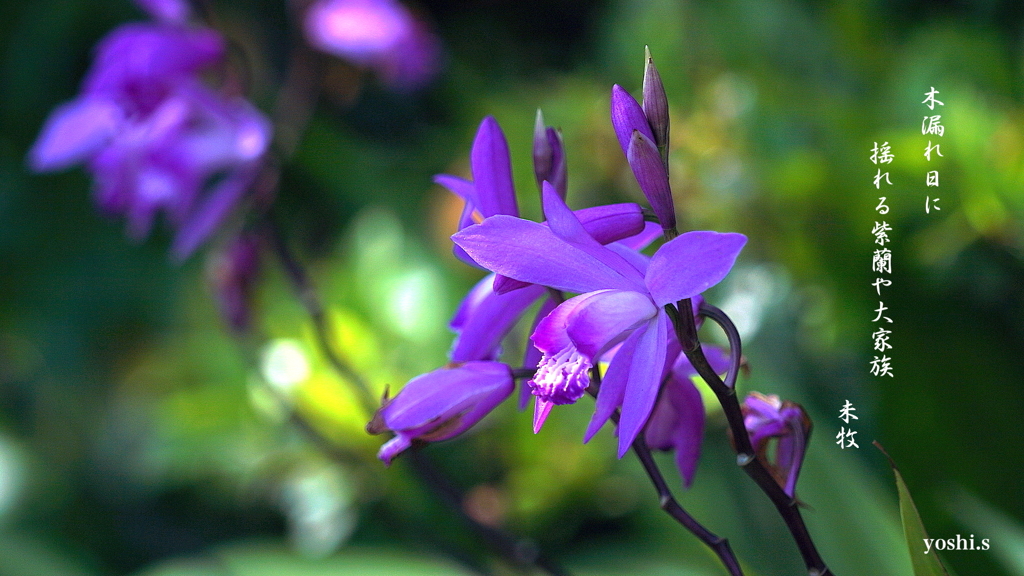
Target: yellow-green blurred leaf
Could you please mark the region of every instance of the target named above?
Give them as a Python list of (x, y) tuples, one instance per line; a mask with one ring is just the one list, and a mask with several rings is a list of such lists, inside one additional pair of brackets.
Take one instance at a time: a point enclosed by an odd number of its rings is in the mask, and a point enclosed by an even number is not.
[[(901, 519), (915, 576), (950, 576), (946, 570), (933, 548), (930, 552), (926, 547), (925, 541), (928, 537), (915, 504), (903, 479), (893, 460), (889, 458), (895, 476), (899, 497)], [(876, 441), (876, 445), (881, 451), (881, 447)]]

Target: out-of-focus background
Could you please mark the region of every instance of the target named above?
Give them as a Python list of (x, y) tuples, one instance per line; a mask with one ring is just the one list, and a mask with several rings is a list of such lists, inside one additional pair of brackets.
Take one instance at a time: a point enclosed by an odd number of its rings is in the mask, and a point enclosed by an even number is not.
[[(1017, 2), (880, 2), (604, 0), (592, 2), (435, 0), (411, 4), (443, 42), (443, 67), (435, 81), (419, 92), (395, 92), (340, 60), (327, 59), (324, 90), (295, 156), (285, 164), (274, 215), (327, 305), (339, 349), (378, 392), (447, 362), (448, 320), (465, 290), (482, 275), (452, 258), (448, 239), (462, 205), (430, 180), (439, 171), (468, 176), (468, 150), (481, 117), (494, 114), (509, 136), (521, 205), (529, 218), (540, 214), (529, 154), (535, 110), (563, 130), (568, 157), (570, 206), (642, 199), (609, 125), (608, 96), (614, 82), (639, 95), (645, 44), (650, 46), (672, 103), (671, 170), (681, 228), (743, 232), (750, 240), (731, 276), (708, 296), (739, 323), (751, 369), (738, 386), (799, 401), (814, 419), (813, 440), (798, 490), (812, 534), (837, 576), (910, 575), (891, 470), (871, 441), (879, 440), (901, 468), (931, 537), (989, 539), (991, 550), (945, 552), (946, 562), (961, 575), (1024, 575), (1024, 452), (1019, 448), (1024, 410), (1024, 6)], [(515, 573), (413, 476), (405, 457), (386, 469), (374, 456), (383, 439), (362, 432), (368, 418), (318, 351), (311, 323), (274, 258), (268, 258), (254, 303), (255, 328), (244, 340), (233, 338), (216, 310), (203, 253), (178, 266), (169, 260), (166, 227), (139, 245), (125, 239), (122, 222), (97, 215), (83, 170), (34, 176), (24, 158), (50, 110), (75, 96), (97, 40), (121, 23), (145, 18), (128, 0), (33, 0), (0, 6), (0, 576), (145, 576)], [(521, 535), (577, 574), (722, 574), (715, 557), (657, 509), (656, 495), (633, 458), (616, 461), (610, 431), (582, 446), (590, 403), (557, 410), (538, 436), (510, 400), (469, 434), (424, 450), (462, 493), (462, 509), (480, 522)], [(717, 533), (727, 537), (751, 575), (800, 574), (800, 558), (768, 501), (736, 467), (720, 412), (710, 409), (703, 454), (693, 488), (685, 492), (668, 456), (660, 459), (684, 506)], [(267, 110), (280, 84), (291, 36), (284, 1), (212, 2), (214, 24), (234, 43), (234, 58), (248, 68), (252, 101)], [(870, 376), (875, 308), (872, 231), (879, 195), (887, 196), (893, 271), (883, 299), (892, 320), (893, 379)], [(940, 91), (943, 158), (924, 161), (923, 100), (931, 86)], [(874, 143), (892, 145), (891, 188), (875, 190)], [(283, 398), (332, 445), (328, 452), (295, 427), (280, 402)], [(834, 440), (841, 427), (856, 429), (859, 448), (839, 449)], [(859, 420), (838, 419), (846, 399), (855, 406)], [(925, 173), (936, 168), (941, 187), (926, 188)], [(938, 196), (940, 211), (925, 212), (926, 198)]]

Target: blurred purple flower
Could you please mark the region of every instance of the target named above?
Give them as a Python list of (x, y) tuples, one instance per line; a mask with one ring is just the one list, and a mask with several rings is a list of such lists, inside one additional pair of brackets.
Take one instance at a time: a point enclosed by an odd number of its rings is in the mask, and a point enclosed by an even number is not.
[(180, 24), (184, 24), (188, 19), (191, 13), (190, 6), (186, 0), (136, 0), (136, 3), (156, 20), (169, 23)]
[(514, 386), (512, 374), (508, 366), (502, 363), (473, 361), (442, 368), (416, 377), (409, 381), (394, 399), (387, 399), (367, 427), (368, 433), (377, 434), (390, 430), (397, 435), (381, 447), (377, 456), (387, 464), (397, 455), (410, 447), (414, 441), (441, 441), (457, 436), (478, 422), (513, 392)]
[(252, 233), (246, 233), (238, 236), (221, 251), (212, 253), (207, 266), (207, 274), (218, 301), (222, 315), (233, 331), (240, 332), (247, 330), (250, 324), (251, 316), (250, 302), (260, 270), (261, 241), (259, 235)]
[(589, 371), (598, 356), (619, 341), (624, 343), (610, 365), (599, 394), (596, 411), (585, 438), (590, 439), (618, 406), (622, 407), (618, 452), (622, 456), (647, 421), (658, 392), (666, 364), (670, 322), (662, 307), (697, 295), (724, 278), (746, 240), (743, 235), (692, 231), (664, 244), (648, 261), (625, 250), (603, 246), (586, 231), (575, 214), (568, 208), (548, 182), (542, 191), (548, 226), (504, 215), (493, 216), (452, 236), (474, 260), (490, 270), (516, 280), (581, 294), (559, 305), (539, 323), (531, 338), (543, 356), (531, 384), (537, 400), (534, 427), (539, 429), (553, 405), (573, 403), (583, 395), (589, 383)]
[[(764, 395), (753, 391), (744, 401), (742, 408), (744, 415), (744, 422), (757, 456), (772, 473), (778, 483), (790, 497), (795, 497), (795, 488), (811, 431), (812, 423), (800, 405), (790, 401), (783, 401), (776, 395)], [(777, 439), (774, 462), (768, 460), (768, 442), (773, 438)]]
[(181, 260), (188, 256), (211, 235), (253, 183), (271, 138), (271, 125), (258, 110), (242, 98), (226, 96), (202, 84), (199, 73), (223, 61), (225, 43), (214, 30), (187, 27), (178, 21), (177, 2), (145, 2), (143, 6), (165, 19), (159, 23), (138, 23), (121, 26), (102, 40), (79, 97), (53, 111), (29, 153), (29, 166), (39, 172), (59, 170), (84, 161), (94, 177), (96, 202), (102, 212), (126, 216), (129, 236), (140, 239), (148, 235), (157, 212), (163, 212), (176, 232), (171, 252)]
[(394, 0), (319, 0), (308, 9), (305, 21), (306, 36), (311, 45), (326, 53), (346, 59), (357, 65), (374, 69), (386, 83), (397, 89), (417, 89), (431, 80), (438, 70), (439, 50), (438, 40), (421, 21), (414, 17), (405, 6)]

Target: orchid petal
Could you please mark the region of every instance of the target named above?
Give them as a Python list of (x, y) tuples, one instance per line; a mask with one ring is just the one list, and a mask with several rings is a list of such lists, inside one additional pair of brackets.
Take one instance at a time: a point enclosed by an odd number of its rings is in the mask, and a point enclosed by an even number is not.
[(517, 216), (518, 212), (512, 175), (510, 155), (506, 139), (498, 123), (492, 116), (487, 116), (482, 122), (478, 130), (471, 152), (471, 165), (474, 185), (476, 188), (480, 211), (485, 217), (500, 214)]
[(670, 125), (669, 118), (669, 108), (666, 94), (662, 81), (651, 56), (649, 48), (645, 48), (645, 66), (643, 86), (643, 96), (642, 109), (650, 124), (654, 135), (653, 140), (659, 147), (667, 146)]
[(582, 293), (607, 288), (636, 289), (635, 283), (620, 274), (586, 252), (557, 237), (547, 226), (509, 216), (499, 215), (485, 219), (481, 224), (468, 227), (452, 236), (453, 241), (467, 252), (474, 260), (487, 269), (523, 282), (533, 283), (575, 293)]
[(692, 483), (701, 449), (705, 418), (705, 412), (700, 392), (690, 380), (679, 381), (673, 388), (672, 402), (677, 414), (678, 421), (673, 443), (676, 454), (676, 463), (684, 480), (685, 485), (688, 489)]
[(696, 296), (722, 280), (729, 272), (746, 241), (745, 235), (734, 233), (720, 233), (709, 231), (693, 231), (685, 233), (661, 246), (651, 259), (645, 279), (648, 288), (656, 304), (662, 306)]
[[(436, 370), (416, 377), (409, 381), (396, 397), (381, 410), (387, 427), (393, 430), (403, 430), (419, 428), (441, 418), (455, 416), (469, 409), (471, 404), (482, 403), (492, 408), (512, 392), (512, 377), (508, 366), (497, 362), (468, 362), (456, 368)], [(468, 428), (471, 423), (461, 429)]]
[(493, 276), (487, 276), (467, 295), (467, 300), (471, 300), (465, 309), (461, 308), (456, 316), (459, 334), (453, 343), (449, 358), (454, 362), (464, 362), (476, 360), (495, 360), (502, 340), (516, 323), (521, 315), (539, 298), (544, 294), (545, 290), (542, 286), (532, 285), (525, 289), (503, 294), (497, 294), (490, 288), (493, 282)]
[(664, 232), (660, 226), (653, 222), (644, 222), (643, 229), (636, 234), (626, 238), (619, 240), (620, 244), (634, 250), (642, 250), (648, 246), (657, 239), (662, 236)]
[(123, 120), (123, 112), (113, 100), (97, 97), (86, 97), (75, 100), (56, 109), (49, 117), (39, 137), (29, 153), (29, 163), (32, 169), (38, 172), (43, 172), (63, 169), (82, 161), (94, 154), (114, 136)]
[(592, 292), (581, 294), (559, 304), (549, 313), (539, 320), (536, 327), (532, 333), (530, 339), (539, 350), (548, 353), (553, 353), (574, 344), (568, 334), (568, 327), (570, 319), (575, 312), (590, 301), (611, 292), (610, 290), (599, 290)]
[(667, 314), (659, 311), (656, 323), (652, 323), (649, 329), (638, 342), (631, 364), (626, 393), (624, 395), (620, 421), (618, 455), (620, 459), (631, 446), (634, 440), (646, 423), (658, 394), (664, 370), (669, 320)]
[(445, 174), (436, 174), (433, 179), (435, 183), (444, 187), (461, 198), (468, 204), (477, 204), (477, 199), (476, 189), (473, 182), (467, 180), (456, 176)]
[(650, 259), (649, 257), (625, 246), (621, 242), (616, 242), (611, 244), (607, 245), (608, 249), (614, 252), (626, 261), (641, 274), (646, 274)]
[(547, 222), (551, 229), (560, 239), (581, 250), (603, 263), (607, 267), (617, 272), (633, 284), (635, 290), (643, 291), (642, 277), (637, 271), (618, 255), (604, 247), (588, 234), (573, 211), (569, 209), (561, 198), (556, 193), (550, 183), (545, 183), (542, 195), (545, 214), (548, 218)]
[[(552, 296), (549, 296), (543, 300), (541, 305), (538, 309), (531, 327), (531, 334), (535, 333), (541, 322), (553, 313), (562, 303), (559, 299), (557, 299)], [(538, 364), (543, 353), (534, 343), (531, 337), (528, 342), (524, 356), (523, 364), (525, 368), (535, 368)]]
[(603, 377), (596, 401), (595, 411), (588, 426), (584, 438), (584, 443), (588, 442), (600, 429), (622, 403), (627, 383), (629, 378), (631, 365), (638, 342), (646, 333), (651, 325), (642, 325), (635, 330), (620, 346)]
[(257, 165), (251, 165), (239, 169), (229, 175), (211, 192), (206, 200), (191, 216), (189, 220), (178, 232), (172, 244), (172, 256), (179, 261), (185, 260), (212, 234), (253, 183), (256, 177)]
[(499, 274), (495, 276), (493, 283), (493, 288), (496, 293), (503, 294), (532, 285), (530, 283), (517, 280)]
[(535, 434), (539, 432), (555, 403), (537, 397), (536, 399), (533, 423), (533, 431)]
[[(622, 203), (620, 204), (604, 205), (580, 209), (575, 211), (575, 215), (587, 233), (600, 244), (605, 245), (631, 237), (644, 231), (645, 224), (641, 207), (634, 203)], [(656, 228), (660, 235), (661, 230)]]
[(591, 358), (595, 358), (621, 335), (654, 318), (659, 310), (645, 294), (629, 291), (605, 291), (578, 306), (567, 317), (567, 333), (580, 352)]

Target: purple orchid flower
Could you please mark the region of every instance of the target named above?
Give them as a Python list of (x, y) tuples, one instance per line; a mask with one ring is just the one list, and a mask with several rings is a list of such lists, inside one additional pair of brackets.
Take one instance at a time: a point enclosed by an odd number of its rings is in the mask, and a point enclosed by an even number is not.
[(502, 363), (473, 361), (444, 368), (418, 376), (409, 381), (395, 398), (387, 399), (367, 427), (368, 433), (377, 434), (390, 430), (397, 435), (381, 447), (377, 456), (387, 464), (397, 455), (410, 447), (414, 441), (441, 441), (457, 436), (478, 422), (513, 392), (514, 386), (512, 374), (508, 366)]
[[(465, 204), (458, 223), (459, 230), (487, 217), (499, 214), (518, 216), (518, 209), (507, 140), (497, 120), (492, 116), (487, 116), (482, 121), (475, 136), (470, 156), (472, 181), (448, 174), (440, 174), (434, 177), (435, 183), (442, 185), (461, 198)], [(453, 253), (462, 261), (473, 266), (478, 266), (461, 248), (453, 245)]]
[(187, 257), (211, 235), (253, 184), (269, 144), (271, 129), (267, 119), (245, 100), (216, 92), (203, 84), (199, 74), (224, 59), (224, 41), (212, 30), (187, 27), (182, 21), (189, 14), (185, 5), (167, 0), (139, 3), (161, 20), (157, 23), (127, 24), (115, 30), (101, 43), (79, 97), (54, 111), (29, 154), (29, 165), (39, 172), (59, 170), (84, 161), (94, 176), (96, 202), (102, 212), (126, 216), (129, 236), (140, 239), (148, 235), (157, 212), (164, 212), (176, 231), (172, 252), (179, 260)]
[(658, 249), (648, 262), (620, 249), (605, 247), (592, 237), (548, 182), (544, 187), (543, 200), (548, 226), (504, 215), (496, 215), (465, 229), (452, 237), (474, 260), (490, 270), (516, 280), (580, 294), (563, 303), (539, 323), (531, 338), (543, 356), (531, 385), (537, 399), (534, 428), (539, 429), (553, 405), (573, 403), (583, 395), (589, 383), (589, 371), (598, 355), (620, 341), (622, 347), (611, 363), (598, 396), (597, 407), (585, 439), (592, 437), (617, 407), (621, 406), (619, 455), (623, 455), (647, 421), (659, 391), (666, 364), (670, 322), (664, 306), (698, 295), (721, 280), (729, 271), (747, 238), (738, 233), (690, 232), (668, 242)]
[[(745, 425), (758, 458), (762, 460), (788, 496), (794, 497), (797, 480), (810, 436), (812, 425), (810, 419), (800, 405), (790, 401), (783, 401), (776, 395), (764, 395), (753, 391), (744, 401), (742, 407)], [(769, 461), (767, 452), (769, 441), (773, 438), (777, 439), (774, 462)]]
[[(448, 174), (438, 174), (433, 180), (464, 200), (465, 204), (457, 227), (461, 230), (487, 217), (498, 215), (518, 216), (518, 208), (507, 139), (496, 119), (489, 115), (481, 122), (474, 140), (470, 157), (472, 181)], [(639, 234), (644, 230), (643, 214), (638, 204), (625, 203), (581, 209), (577, 214), (587, 231), (602, 243), (606, 244)], [(554, 130), (549, 128), (546, 132), (549, 148), (535, 168), (538, 174), (543, 172), (564, 184), (566, 180), (565, 161), (560, 138)], [(500, 294), (529, 285), (497, 274), (494, 280), (494, 288)], [(481, 267), (456, 244), (452, 251), (459, 259), (473, 266)], [(538, 156), (537, 142), (535, 141), (535, 162)], [(564, 190), (558, 193), (564, 198)]]
[(357, 65), (374, 69), (385, 83), (396, 89), (409, 90), (420, 88), (430, 81), (437, 72), (440, 49), (437, 38), (401, 4), (393, 0), (320, 0), (308, 8), (305, 21), (306, 36), (311, 45), (326, 53), (346, 59)]
[[(674, 451), (676, 464), (687, 488), (692, 484), (701, 449), (705, 416), (702, 398), (691, 377), (697, 373), (684, 354), (678, 353), (677, 358), (665, 381), (661, 394), (652, 412), (644, 432), (647, 444), (653, 449), (665, 451)], [(718, 374), (729, 370), (728, 356), (715, 346), (703, 346), (710, 364)]]

